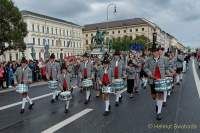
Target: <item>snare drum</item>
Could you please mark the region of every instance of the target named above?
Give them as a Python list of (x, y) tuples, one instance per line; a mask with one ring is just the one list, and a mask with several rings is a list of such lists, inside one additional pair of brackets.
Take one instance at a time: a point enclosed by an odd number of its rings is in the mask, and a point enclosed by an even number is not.
[(124, 84), (124, 83), (123, 79), (118, 79), (114, 80), (114, 83), (112, 83), (112, 88), (116, 91), (114, 92), (120, 91), (125, 87)]
[(21, 93), (19, 94), (26, 93), (28, 92), (28, 86), (25, 84), (18, 84), (16, 88), (16, 92)]
[(48, 88), (52, 90), (56, 90), (58, 87), (58, 81), (48, 81)]
[(162, 79), (158, 80), (155, 80), (154, 82), (155, 86), (155, 90), (160, 92), (167, 91), (168, 90), (166, 82), (166, 79)]
[(166, 85), (168, 90), (172, 88), (173, 80), (173, 78), (171, 77), (167, 77), (165, 78), (166, 80)]
[(84, 88), (88, 88), (93, 86), (93, 84), (92, 80), (88, 79), (84, 79), (82, 82), (82, 87)]
[(71, 92), (69, 91), (63, 91), (65, 92), (61, 92), (59, 96), (60, 100), (66, 101), (67, 100), (71, 100), (72, 99)]
[(109, 86), (104, 86), (100, 89), (102, 89), (102, 93), (114, 93), (113, 88)]

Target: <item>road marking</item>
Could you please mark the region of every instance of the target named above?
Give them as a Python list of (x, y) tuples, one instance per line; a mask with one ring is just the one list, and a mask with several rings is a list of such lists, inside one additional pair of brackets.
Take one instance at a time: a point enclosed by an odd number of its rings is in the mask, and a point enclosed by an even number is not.
[(60, 129), (76, 120), (90, 112), (94, 110), (92, 109), (86, 109), (68, 118), (63, 121), (62, 121), (55, 125), (41, 132), (42, 133), (53, 133)]
[[(0, 111), (3, 110), (16, 106), (22, 104), (22, 102), (17, 102), (9, 105), (7, 105), (0, 107)], [(30, 99), (33, 100), (33, 101), (41, 99), (52, 95), (52, 93), (49, 93), (47, 94), (36, 97)]]
[[(41, 86), (42, 85), (46, 85), (48, 83), (46, 82), (40, 82), (42, 83), (37, 83), (30, 85), (30, 87)], [(2, 90), (1, 89), (0, 94), (4, 93), (9, 92), (15, 91), (15, 88), (10, 88), (12, 89), (8, 89)]]
[(200, 99), (200, 80), (196, 70), (195, 65), (194, 58), (192, 64), (193, 69), (193, 73), (196, 85), (199, 96)]

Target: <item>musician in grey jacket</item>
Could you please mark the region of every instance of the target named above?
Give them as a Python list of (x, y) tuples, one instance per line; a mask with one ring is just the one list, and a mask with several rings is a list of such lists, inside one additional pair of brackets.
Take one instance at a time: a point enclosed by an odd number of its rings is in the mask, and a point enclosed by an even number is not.
[[(90, 59), (88, 54), (86, 52), (83, 56), (83, 62), (81, 62), (80, 67), (80, 74), (79, 74), (81, 78), (81, 81), (84, 81), (82, 80), (87, 79), (92, 80), (93, 76), (92, 63)], [(91, 95), (91, 92), (90, 88), (85, 88), (86, 92), (86, 98), (84, 103), (87, 104), (89, 103)]]
[(160, 53), (159, 48), (152, 49), (153, 52), (153, 56), (150, 57), (147, 61), (144, 69), (147, 74), (148, 74), (149, 78), (149, 82), (151, 89), (151, 93), (152, 97), (156, 102), (156, 108), (157, 116), (157, 120), (161, 120), (162, 119), (161, 114), (162, 108), (164, 97), (164, 96), (163, 92), (159, 92), (155, 90), (155, 86), (154, 82), (155, 80), (164, 79), (167, 73), (168, 75), (169, 73), (169, 68), (168, 59), (160, 55)]
[[(105, 88), (109, 86), (112, 82), (113, 79), (112, 72), (110, 65), (110, 62), (108, 58), (106, 57), (105, 56), (102, 62), (103, 65), (101, 65), (99, 70), (98, 77), (99, 83), (101, 86), (101, 87)], [(105, 112), (102, 114), (105, 116), (109, 115), (111, 110), (111, 108), (109, 96), (109, 92), (102, 92), (103, 99), (105, 102)]]
[[(60, 67), (59, 63), (55, 62), (55, 55), (53, 54), (51, 54), (49, 61), (46, 66), (46, 74), (47, 80), (53, 81), (57, 81), (60, 74)], [(53, 93), (53, 97), (51, 101), (51, 103), (54, 103), (56, 98), (57, 99), (58, 99), (58, 95), (59, 91), (55, 90)]]
[[(58, 80), (59, 78), (59, 86), (62, 92), (66, 91), (70, 91), (71, 89), (71, 84), (72, 86), (71, 82), (72, 76), (68, 70), (66, 65), (68, 65), (64, 63), (63, 67), (62, 65), (62, 69), (61, 72), (62, 70), (61, 75), (60, 73)], [(70, 99), (66, 100), (65, 107), (65, 113), (68, 113), (69, 109), (70, 100), (68, 100)]]
[[(17, 68), (17, 69), (14, 75), (14, 80), (16, 85), (19, 84), (26, 84), (28, 87), (31, 82), (32, 84), (32, 72), (30, 68), (29, 68), (27, 64), (28, 62), (25, 58), (24, 56), (21, 61), (21, 66)], [(20, 113), (24, 113), (25, 109), (24, 110), (26, 101), (26, 99), (29, 103), (29, 109), (31, 110), (34, 104), (30, 98), (29, 97), (27, 92), (23, 93), (22, 94), (22, 98), (23, 96), (22, 103), (22, 107)]]

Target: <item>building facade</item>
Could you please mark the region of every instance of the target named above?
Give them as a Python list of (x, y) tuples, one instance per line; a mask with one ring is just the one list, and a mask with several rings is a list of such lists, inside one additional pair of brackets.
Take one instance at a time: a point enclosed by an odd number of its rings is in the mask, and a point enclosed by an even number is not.
[(127, 36), (131, 38), (129, 39), (134, 39), (137, 37), (135, 36), (140, 36), (142, 35), (148, 38), (150, 41), (149, 43), (153, 42), (153, 33), (156, 32), (157, 34), (157, 43), (163, 46), (166, 50), (169, 48), (171, 40), (170, 39), (169, 34), (164, 31), (163, 31), (155, 24), (145, 19), (141, 18), (135, 18), (133, 19), (122, 20), (116, 21), (106, 22), (93, 24), (89, 24), (84, 26), (83, 31), (83, 37), (84, 41), (83, 43), (85, 47), (86, 45), (86, 49), (89, 49), (92, 42), (92, 37), (95, 36), (97, 28), (103, 31), (105, 31), (107, 32), (106, 39), (111, 38), (121, 38), (125, 36)]
[[(63, 58), (66, 56), (78, 55), (82, 54), (84, 49), (82, 40), (82, 27), (74, 23), (59, 19), (39, 14), (28, 11), (22, 11), (23, 20), (27, 25), (27, 29), (28, 33), (24, 40), (26, 44), (25, 56), (29, 59), (33, 59), (33, 55), (36, 60), (43, 58), (44, 60), (45, 45), (49, 45), (49, 54), (54, 53), (57, 59)], [(18, 51), (9, 51), (4, 54), (4, 56), (6, 61), (11, 60), (17, 60), (21, 58), (22, 54)]]

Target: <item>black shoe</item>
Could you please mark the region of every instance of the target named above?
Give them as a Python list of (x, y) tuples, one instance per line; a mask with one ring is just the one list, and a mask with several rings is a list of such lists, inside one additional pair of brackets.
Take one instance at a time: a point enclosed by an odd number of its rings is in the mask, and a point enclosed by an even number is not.
[(33, 103), (29, 105), (29, 110), (32, 110), (32, 108), (34, 105), (34, 103)]
[(65, 113), (68, 113), (70, 111), (67, 109), (65, 109)]
[(132, 99), (134, 98), (133, 94), (130, 94), (129, 98)]
[(158, 120), (162, 120), (161, 113), (159, 114), (157, 114), (156, 119)]
[(180, 82), (175, 83), (178, 85), (180, 85)]
[(22, 115), (25, 111), (25, 109), (21, 109), (20, 112)]
[(59, 95), (57, 95), (55, 99), (58, 100)]
[(110, 113), (110, 111), (106, 111), (102, 114), (105, 116), (108, 116)]
[(166, 102), (163, 102), (163, 107), (166, 107), (167, 106)]
[(56, 101), (53, 99), (52, 98), (51, 103), (54, 103)]
[(156, 114), (158, 110), (158, 106), (156, 104)]
[(119, 106), (119, 102), (115, 102), (115, 106), (118, 107)]
[(179, 80), (182, 82), (182, 79)]
[(111, 106), (110, 104), (108, 109), (109, 109), (110, 112), (111, 110)]
[(89, 100), (85, 100), (84, 104), (87, 105), (89, 102)]
[(145, 86), (143, 86), (143, 89), (147, 89), (147, 87)]
[(120, 98), (119, 99), (120, 104), (122, 101), (122, 97), (123, 99), (122, 94)]

